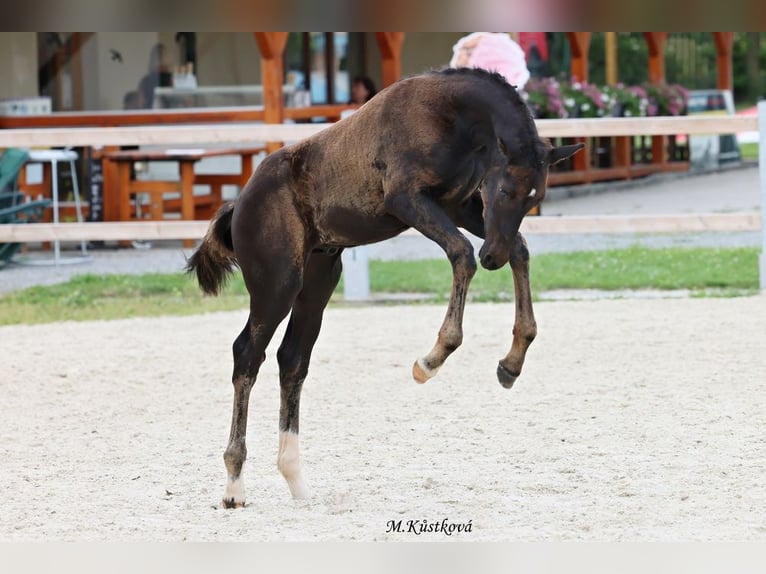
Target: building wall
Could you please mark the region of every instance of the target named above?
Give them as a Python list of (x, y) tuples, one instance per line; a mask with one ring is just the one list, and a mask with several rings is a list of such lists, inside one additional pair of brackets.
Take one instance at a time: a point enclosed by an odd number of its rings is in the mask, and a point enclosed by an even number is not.
[(39, 95), (39, 91), (37, 74), (38, 68), (37, 32), (2, 32), (0, 36), (0, 77), (4, 79), (0, 84), (0, 98), (35, 97)]
[[(460, 37), (467, 33), (456, 33), (428, 32), (420, 33), (406, 32), (402, 47), (401, 58), (401, 71), (402, 77), (413, 75), (434, 68), (446, 66), (452, 56), (452, 47)], [(379, 88), (382, 83), (382, 75), (381, 54), (375, 34), (371, 32), (366, 34), (366, 66), (370, 77)]]
[[(141, 79), (147, 73), (152, 48), (159, 40), (158, 34), (154, 32), (97, 32), (81, 48), (83, 82), (82, 88), (83, 110), (119, 110), (123, 108), (123, 98), (127, 92), (136, 90)], [(118, 51), (121, 56), (121, 61), (112, 60), (112, 50)]]
[[(151, 49), (158, 42), (165, 43), (168, 65), (172, 68), (181, 63), (174, 32), (98, 32), (85, 42), (78, 55), (82, 71), (82, 110), (117, 110), (123, 108), (123, 99), (126, 93), (135, 89), (148, 68)], [(197, 36), (197, 75), (199, 86), (261, 84), (260, 56), (253, 33), (221, 33), (199, 32)], [(0, 84), (0, 97), (38, 96), (40, 88), (37, 84), (38, 58), (37, 32), (7, 32), (0, 34), (0, 72), (6, 80)], [(465, 33), (431, 33), (409, 32), (405, 36), (402, 52), (402, 75), (407, 76), (447, 64), (452, 54), (452, 45)], [(365, 54), (368, 74), (379, 87), (381, 83), (381, 56), (374, 33), (366, 33)], [(123, 56), (121, 63), (112, 59), (111, 50), (115, 50)]]
[[(211, 86), (218, 85), (247, 85), (260, 84), (260, 55), (253, 32), (230, 33), (224, 32), (196, 32), (197, 69), (195, 71), (199, 85)], [(179, 48), (174, 32), (165, 32), (160, 34), (160, 40), (168, 47), (169, 60), (172, 65), (181, 64)]]
[(423, 72), (429, 69), (447, 66), (452, 56), (452, 47), (466, 32), (451, 33), (443, 32), (406, 32), (402, 49), (401, 73), (403, 77)]

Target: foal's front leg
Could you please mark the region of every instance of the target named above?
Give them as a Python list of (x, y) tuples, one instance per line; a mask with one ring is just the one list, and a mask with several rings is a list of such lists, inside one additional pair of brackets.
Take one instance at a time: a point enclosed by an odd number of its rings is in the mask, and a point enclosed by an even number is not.
[(435, 242), (445, 251), (453, 269), (453, 282), (451, 295), (446, 314), (433, 349), (425, 356), (417, 360), (413, 366), (413, 377), (419, 383), (424, 383), (430, 378), (434, 376), (450, 354), (460, 346), (463, 337), (462, 324), (467, 291), (471, 280), (476, 271), (476, 264), (473, 247), (470, 242), (458, 229), (454, 223), (434, 200), (422, 193), (397, 192), (386, 196), (386, 207), (389, 212), (408, 225), (416, 229)]
[[(499, 382), (506, 388), (511, 388), (521, 372), (527, 350), (536, 335), (537, 331), (533, 310), (529, 280), (529, 253), (526, 242), (521, 233), (517, 234), (512, 244), (509, 260), (513, 276), (515, 295), (515, 316), (512, 345), (507, 355), (498, 362), (497, 375)], [(485, 238), (484, 222), (482, 214), (483, 206), (479, 196), (475, 195), (463, 206), (463, 210), (459, 214), (459, 224), (470, 232), (481, 238)]]
[(513, 330), (513, 339), (511, 348), (505, 357), (498, 362), (497, 376), (501, 385), (506, 388), (511, 388), (521, 371), (528, 348), (536, 336), (537, 331), (536, 322), (534, 317), (529, 279), (529, 253), (526, 242), (521, 233), (517, 234), (511, 250), (510, 263), (513, 275), (515, 294), (515, 318)]

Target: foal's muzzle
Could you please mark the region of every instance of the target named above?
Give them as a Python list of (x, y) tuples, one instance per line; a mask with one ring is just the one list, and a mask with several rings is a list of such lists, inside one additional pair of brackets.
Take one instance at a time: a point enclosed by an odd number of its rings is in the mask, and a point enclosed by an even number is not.
[(491, 249), (487, 248), (485, 243), (481, 248), (479, 252), (479, 259), (482, 266), (483, 267), (488, 270), (496, 270), (503, 266), (508, 260), (507, 256), (505, 257), (496, 255)]

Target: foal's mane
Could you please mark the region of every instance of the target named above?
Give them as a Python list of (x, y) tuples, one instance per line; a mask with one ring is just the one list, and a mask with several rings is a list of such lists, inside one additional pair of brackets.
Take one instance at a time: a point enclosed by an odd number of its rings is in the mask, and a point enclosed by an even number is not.
[(550, 144), (547, 140), (542, 140), (538, 135), (533, 114), (515, 87), (507, 82), (504, 76), (498, 73), (480, 68), (459, 67), (455, 68), (449, 67), (445, 68), (429, 70), (428, 74), (448, 76), (466, 76), (473, 77), (478, 81), (484, 81), (489, 82), (500, 88), (517, 113), (524, 119), (523, 125), (526, 142), (521, 139), (522, 148), (520, 152), (530, 154), (533, 164), (541, 164)]

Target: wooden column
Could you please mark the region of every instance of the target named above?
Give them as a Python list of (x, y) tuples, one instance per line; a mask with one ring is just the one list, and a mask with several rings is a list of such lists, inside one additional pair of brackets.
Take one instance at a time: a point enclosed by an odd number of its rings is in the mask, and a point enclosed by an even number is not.
[(604, 32), (605, 36), (605, 49), (606, 71), (606, 83), (611, 86), (618, 84), (618, 53), (616, 32)]
[[(592, 32), (567, 32), (566, 36), (570, 44), (571, 58), (570, 72), (573, 81), (587, 82), (589, 77), (588, 64), (588, 56)], [(582, 182), (589, 182), (592, 180), (590, 168), (591, 164), (591, 148), (589, 138), (576, 138), (574, 142), (586, 144), (586, 147), (580, 152), (573, 156), (573, 169), (582, 173)]]
[[(588, 56), (592, 32), (565, 32), (570, 45), (571, 57), (570, 73), (573, 80), (584, 82), (588, 81), (589, 76), (588, 65)], [(581, 153), (574, 157), (582, 155)]]
[(713, 32), (717, 53), (717, 89), (733, 90), (733, 58), (732, 53), (734, 32)]
[[(648, 70), (649, 82), (654, 84), (665, 82), (665, 46), (668, 32), (643, 32), (648, 46), (649, 55)], [(667, 136), (652, 136), (652, 164), (661, 166), (667, 163)]]
[(401, 75), (401, 50), (405, 34), (402, 32), (376, 32), (375, 34), (382, 57), (382, 87), (385, 88), (400, 79)]
[[(609, 154), (613, 166), (624, 169), (627, 177), (630, 178), (630, 141), (628, 136), (617, 136), (615, 137), (602, 137), (598, 138), (598, 146), (601, 148), (606, 148), (610, 150)], [(605, 42), (606, 84), (612, 86), (617, 85), (619, 81), (618, 66), (618, 45), (616, 32), (604, 32)]]
[[(266, 123), (281, 124), (284, 120), (284, 99), (283, 94), (284, 72), (284, 52), (289, 32), (254, 32), (261, 56), (261, 71), (263, 91), (264, 119)], [(283, 146), (283, 142), (266, 142), (267, 153), (271, 153)]]
[(668, 32), (643, 32), (649, 49), (648, 75), (650, 83), (660, 83), (665, 81), (665, 46)]

